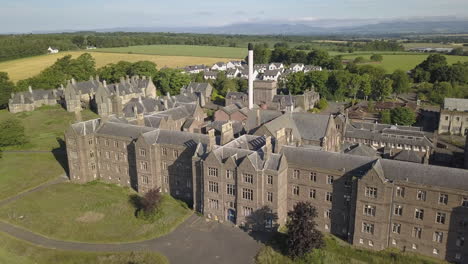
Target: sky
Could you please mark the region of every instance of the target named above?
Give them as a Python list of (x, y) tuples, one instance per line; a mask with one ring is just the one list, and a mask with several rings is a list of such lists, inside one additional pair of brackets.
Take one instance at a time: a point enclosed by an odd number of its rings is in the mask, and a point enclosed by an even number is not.
[(28, 32), (43, 31), (104, 29), (120, 27), (175, 27), (218, 26), (236, 23), (255, 22), (278, 22), (305, 23), (311, 25), (318, 25), (339, 26), (398, 19), (408, 19), (438, 16), (446, 16), (462, 18), (468, 17), (468, 0), (319, 0), (199, 0), (174, 0), (170, 1), (152, 0), (21, 0), (0, 0), (0, 32)]

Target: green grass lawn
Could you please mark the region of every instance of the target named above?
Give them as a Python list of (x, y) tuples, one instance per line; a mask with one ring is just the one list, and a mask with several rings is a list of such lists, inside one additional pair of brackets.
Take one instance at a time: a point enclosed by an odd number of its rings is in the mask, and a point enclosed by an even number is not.
[(43, 248), (16, 239), (6, 234), (0, 233), (0, 263), (11, 264), (81, 264), (85, 263), (94, 264), (127, 264), (131, 263), (146, 264), (164, 264), (168, 263), (167, 258), (157, 253), (136, 252), (116, 253), (99, 253), (87, 252), (67, 251)]
[(325, 241), (326, 246), (323, 248), (318, 250), (314, 250), (302, 259), (293, 260), (268, 246), (263, 247), (256, 257), (256, 264), (305, 264), (322, 263), (345, 264), (364, 263), (387, 264), (393, 264), (397, 263), (402, 264), (434, 264), (447, 263), (433, 258), (411, 253), (402, 253), (394, 249), (377, 252), (355, 248), (340, 240), (331, 236), (326, 236)]
[[(384, 54), (382, 63), (369, 63), (372, 65), (379, 66), (383, 67), (389, 74), (397, 69), (401, 69), (407, 71), (412, 69), (427, 58), (430, 54), (399, 53), (395, 55), (391, 54)], [(459, 61), (464, 62), (468, 62), (468, 56), (456, 56), (446, 55), (448, 63), (451, 64), (455, 63)], [(351, 60), (359, 56), (361, 56), (368, 60), (369, 60), (372, 53), (368, 54), (351, 54), (343, 55), (343, 59)]]
[(229, 58), (242, 59), (247, 55), (247, 48), (225, 47), (205, 46), (183, 45), (142, 45), (140, 46), (135, 46), (115, 48), (103, 48), (95, 50), (97, 52), (127, 53), (140, 54), (162, 55), (167, 56), (184, 56), (207, 57)]
[[(135, 209), (129, 201), (130, 196), (136, 193), (129, 189), (97, 182), (93, 182), (82, 185), (68, 183), (58, 184), (28, 195), (1, 208), (0, 213), (0, 219), (52, 238), (71, 241), (94, 242), (113, 242), (136, 241), (157, 237), (168, 233), (185, 220), (192, 212), (183, 203), (165, 195), (161, 205), (161, 216), (152, 223), (134, 217)], [(19, 216), (25, 216), (21, 220)]]

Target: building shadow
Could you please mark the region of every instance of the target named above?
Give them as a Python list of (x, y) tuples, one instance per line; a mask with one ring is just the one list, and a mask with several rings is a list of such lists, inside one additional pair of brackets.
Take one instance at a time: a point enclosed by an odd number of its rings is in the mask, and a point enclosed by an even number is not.
[(459, 206), (452, 209), (450, 216), (449, 226), (446, 243), (446, 255), (445, 260), (453, 263), (468, 264), (468, 244), (466, 240), (468, 239), (468, 207)]
[(286, 239), (286, 235), (282, 233), (278, 232), (279, 225), (278, 222), (278, 216), (271, 208), (267, 206), (263, 206), (253, 212), (245, 218), (245, 223), (242, 228), (246, 232), (256, 241), (273, 248), (278, 251), (283, 251)]
[(69, 175), (68, 158), (67, 159), (66, 145), (65, 141), (62, 138), (58, 137), (56, 139), (59, 145), (60, 146), (52, 150), (52, 153), (57, 162), (61, 165), (67, 175)]

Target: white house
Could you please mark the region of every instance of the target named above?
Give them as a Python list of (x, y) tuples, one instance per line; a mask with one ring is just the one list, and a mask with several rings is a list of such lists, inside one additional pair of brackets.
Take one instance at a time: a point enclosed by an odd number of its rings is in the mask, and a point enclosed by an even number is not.
[(54, 54), (59, 52), (59, 50), (57, 49), (52, 49), (49, 45), (48, 52), (50, 54)]
[(255, 64), (254, 66), (254, 70), (256, 70), (260, 73), (261, 73), (265, 72), (268, 68), (268, 64)]
[(274, 81), (278, 81), (278, 80), (281, 75), (281, 71), (279, 70), (267, 70), (263, 75), (263, 80)]
[(187, 73), (196, 74), (202, 71), (205, 71), (206, 68), (205, 65), (189, 65), (191, 66), (186, 66), (184, 69), (185, 72)]
[(296, 72), (303, 71), (304, 67), (305, 68), (304, 64), (300, 63), (293, 63), (291, 64), (289, 69), (293, 72)]
[(227, 69), (227, 64), (223, 62), (217, 62), (219, 63), (215, 63), (211, 68), (212, 71), (226, 71)]
[[(248, 79), (249, 75), (248, 69), (245, 69), (240, 72), (240, 77), (244, 79)], [(259, 71), (256, 69), (253, 70), (253, 74), (254, 80), (255, 80), (259, 74)]]
[(307, 65), (303, 68), (304, 73), (306, 73), (310, 71), (322, 71), (322, 67), (319, 66)]
[(215, 80), (217, 78), (218, 72), (211, 71), (208, 71), (204, 72), (204, 79), (207, 80)]
[(243, 69), (242, 62), (243, 61), (230, 61), (226, 63), (226, 68), (229, 69), (234, 69), (238, 67), (242, 67)]
[(283, 63), (270, 63), (268, 67), (268, 70), (272, 71), (273, 70), (279, 70), (284, 69), (284, 67)]
[(233, 68), (235, 69), (228, 69), (226, 73), (226, 77), (229, 78), (234, 78), (238, 77), (241, 72), (240, 71), (238, 68)]

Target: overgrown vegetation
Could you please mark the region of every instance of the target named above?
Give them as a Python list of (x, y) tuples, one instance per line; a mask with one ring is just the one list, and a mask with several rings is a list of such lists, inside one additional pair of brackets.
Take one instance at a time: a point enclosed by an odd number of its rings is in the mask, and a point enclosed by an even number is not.
[(386, 124), (393, 124), (409, 126), (413, 125), (416, 121), (416, 113), (409, 108), (407, 107), (397, 107), (390, 110), (384, 110), (380, 112), (380, 122)]
[(25, 135), (25, 129), (21, 122), (17, 119), (13, 118), (10, 118), (0, 122), (0, 147), (19, 146), (23, 145), (27, 143), (27, 139)]

